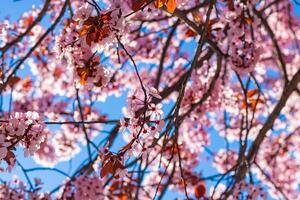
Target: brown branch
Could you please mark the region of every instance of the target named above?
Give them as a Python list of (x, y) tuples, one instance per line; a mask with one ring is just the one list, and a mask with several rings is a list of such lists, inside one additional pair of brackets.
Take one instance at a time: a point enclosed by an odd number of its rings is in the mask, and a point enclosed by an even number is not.
[[(88, 136), (87, 130), (86, 129), (85, 124), (81, 124), (84, 134), (87, 145), (87, 149), (89, 157), (90, 163), (92, 160), (92, 155), (90, 145), (90, 140)], [(83, 113), (80, 99), (79, 94), (79, 89), (76, 89), (76, 99), (78, 104), (79, 114), (80, 112), (81, 121), (85, 122), (84, 121), (84, 117)]]
[[(252, 163), (255, 159), (255, 157), (260, 147), (260, 146), (264, 139), (267, 133), (272, 127), (275, 120), (279, 115), (281, 111), (284, 107), (288, 99), (293, 92), (297, 87), (297, 86), (300, 81), (300, 70), (297, 71), (297, 72), (289, 83), (283, 91), (282, 95), (280, 99), (265, 123), (264, 124), (263, 126), (260, 130), (249, 151), (247, 158), (248, 163)], [(237, 172), (235, 178), (236, 182), (240, 182), (245, 176), (248, 170), (247, 166), (243, 165)]]
[(284, 63), (283, 53), (282, 53), (278, 43), (276, 39), (275, 35), (268, 23), (266, 19), (264, 18), (260, 12), (258, 12), (253, 6), (253, 11), (255, 14), (261, 21), (269, 35), (276, 50), (279, 61), (282, 69), (285, 82), (286, 85), (289, 80), (288, 81), (288, 76), (285, 61)]
[(284, 198), (284, 199), (288, 200), (287, 196), (286, 196), (282, 190), (283, 189), (276, 185), (276, 184), (271, 178), (261, 167), (258, 163), (254, 162), (254, 163), (260, 171), (266, 178), (275, 188), (275, 189), (279, 191), (280, 193)]
[[(191, 29), (199, 35), (202, 35), (203, 29), (201, 26), (199, 26), (195, 23), (189, 19), (188, 19), (187, 15), (185, 11), (182, 11), (178, 9), (175, 9), (173, 16), (174, 16), (185, 22)], [(225, 57), (229, 57), (227, 55), (222, 52), (222, 51), (210, 38), (206, 37), (204, 38), (204, 42), (207, 42), (213, 50), (217, 52), (223, 56)], [(162, 7), (163, 10), (166, 11), (166, 6)], [(204, 28), (208, 26), (206, 25), (205, 25)]]
[(154, 87), (158, 89), (158, 88), (163, 71), (164, 63), (164, 61), (166, 57), (168, 48), (169, 48), (172, 38), (180, 22), (180, 20), (177, 20), (173, 26), (172, 29), (169, 34), (165, 44), (163, 48), (160, 60), (159, 69), (158, 69), (156, 82), (154, 86)]
[[(163, 198), (163, 197), (167, 190), (169, 185), (171, 184), (173, 177), (175, 173), (176, 166), (176, 162), (174, 162), (173, 167), (171, 174), (170, 174), (168, 179), (164, 185), (164, 186), (161, 192), (159, 198), (158, 196), (158, 200), (164, 199)], [(155, 199), (154, 197), (153, 199)]]
[(218, 62), (216, 72), (206, 93), (205, 93), (201, 99), (201, 100), (196, 103), (192, 104), (191, 108), (185, 113), (184, 114), (180, 116), (181, 120), (182, 120), (186, 117), (197, 107), (201, 105), (209, 98), (212, 93), (214, 88), (215, 88), (216, 83), (220, 74), (222, 65), (222, 56), (218, 55)]
[[(178, 81), (171, 86), (166, 88), (160, 93), (161, 99), (154, 98), (151, 102), (156, 104), (160, 102), (171, 94), (176, 91), (179, 91), (184, 82), (189, 76), (189, 71), (186, 72), (186, 73), (182, 75)], [(110, 147), (112, 146), (114, 141), (117, 136), (120, 125), (118, 124), (119, 125), (115, 125), (110, 132), (108, 139), (108, 147)], [(194, 63), (195, 68), (202, 66), (202, 63), (206, 60), (210, 59), (213, 54), (213, 52), (210, 48), (207, 53), (206, 53), (198, 62), (196, 58), (195, 65)], [(97, 157), (93, 159), (93, 161), (88, 163), (84, 165), (79, 169), (77, 171), (74, 175), (75, 176), (76, 174), (83, 173), (87, 171), (90, 171), (92, 165), (95, 161), (97, 158)], [(195, 56), (197, 58), (200, 56), (198, 55), (197, 57)], [(55, 191), (55, 190), (56, 189), (52, 190)]]
[[(45, 124), (50, 125), (54, 125), (71, 124), (79, 125), (82, 124), (118, 124), (119, 122), (119, 120), (95, 120), (93, 121), (71, 121), (55, 122), (45, 122)], [(0, 122), (4, 122), (5, 121), (0, 121)]]

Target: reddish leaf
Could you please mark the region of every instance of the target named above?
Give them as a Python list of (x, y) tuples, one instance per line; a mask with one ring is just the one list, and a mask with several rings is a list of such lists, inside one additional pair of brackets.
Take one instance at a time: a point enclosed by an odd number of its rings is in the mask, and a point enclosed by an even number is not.
[(27, 26), (31, 25), (34, 21), (34, 17), (31, 15), (25, 19), (24, 20), (24, 25)]
[(206, 192), (206, 188), (204, 184), (202, 183), (198, 184), (194, 189), (194, 194), (197, 199), (201, 199), (199, 198), (204, 197)]
[(249, 98), (253, 96), (258, 93), (258, 90), (256, 89), (252, 89), (254, 90), (249, 90), (247, 93), (247, 97)]
[(211, 26), (219, 21), (217, 18), (216, 18), (209, 20), (208, 24), (210, 27), (211, 29)]
[(101, 121), (106, 121), (108, 117), (105, 115), (101, 115), (101, 117), (100, 115), (98, 119)]
[(21, 78), (16, 76), (12, 77), (8, 80), (8, 84), (11, 88), (12, 87), (21, 80)]
[(228, 8), (230, 11), (234, 11), (234, 0), (228, 0), (228, 3), (227, 4)]
[[(257, 106), (259, 103), (265, 103), (265, 101), (261, 99), (250, 99), (248, 104), (253, 111)], [(244, 101), (242, 105), (242, 109), (245, 109), (246, 107), (246, 102)]]
[(118, 160), (116, 159), (114, 162), (113, 169), (112, 167), (112, 172), (110, 173), (115, 174), (115, 172), (119, 169), (124, 169), (124, 167), (122, 163)]
[(111, 20), (112, 19), (111, 15), (112, 11), (110, 11), (106, 13), (101, 15), (100, 17), (102, 22), (104, 23), (108, 23), (110, 19)]
[(202, 22), (202, 18), (199, 12), (197, 11), (193, 11), (192, 14), (193, 17), (195, 22), (199, 24)]
[(83, 111), (84, 109), (83, 113), (86, 114), (86, 115), (91, 113), (91, 107), (89, 106), (84, 106)]
[(253, 19), (249, 18), (245, 18), (245, 20), (246, 24), (251, 25), (253, 23)]
[(194, 30), (188, 29), (185, 34), (185, 35), (187, 38), (196, 36), (198, 34), (193, 31)]
[(94, 17), (90, 16), (87, 20), (84, 21), (83, 26), (79, 32), (79, 34), (82, 38), (82, 36), (86, 36), (86, 43), (90, 46), (92, 42), (97, 43), (101, 41), (105, 38), (109, 36), (111, 31), (110, 26), (109, 28), (109, 23), (112, 18), (111, 15), (112, 11), (111, 11), (104, 14), (101, 14), (100, 17)]
[(133, 1), (132, 4), (132, 9), (133, 11), (137, 11), (141, 9), (145, 4), (146, 2), (147, 4), (147, 0), (135, 0), (137, 1)]
[(250, 105), (252, 109), (253, 111), (259, 103), (265, 103), (264, 100), (260, 99), (254, 99), (250, 100)]
[(32, 83), (33, 85), (32, 81), (28, 75), (26, 78), (22, 80), (22, 85), (24, 89), (28, 91), (29, 90), (32, 88)]
[(83, 26), (83, 27), (79, 32), (79, 36), (81, 37), (87, 34), (88, 34), (89, 30), (90, 27), (88, 26)]
[(56, 67), (53, 74), (55, 78), (61, 78), (59, 77), (63, 74), (63, 70), (59, 67)]
[(8, 165), (14, 165), (15, 161), (16, 158), (14, 153), (13, 152), (9, 150), (8, 152), (7, 150), (7, 154), (5, 158), (4, 159)]
[(101, 179), (102, 178), (108, 175), (108, 174), (114, 172), (112, 171), (113, 167), (112, 163), (110, 161), (105, 164), (104, 165), (101, 170), (100, 175)]

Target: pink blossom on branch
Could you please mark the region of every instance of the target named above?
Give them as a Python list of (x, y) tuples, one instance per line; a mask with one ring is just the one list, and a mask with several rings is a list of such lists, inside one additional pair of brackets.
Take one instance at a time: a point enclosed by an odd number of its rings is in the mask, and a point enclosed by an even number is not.
[[(63, 0), (45, 0), (41, 6), (34, 6), (15, 21), (8, 17), (0, 22), (0, 151), (1, 173), (6, 166), (10, 174), (21, 171), (25, 177), (24, 181), (16, 178), (0, 184), (0, 198), (23, 199), (168, 199), (168, 191), (175, 192), (176, 196), (188, 199), (296, 199), (299, 192), (299, 128), (300, 112), (299, 102), (300, 86), (299, 55), (300, 39), (299, 18), (293, 14), (293, 2), (285, 0), (278, 1), (236, 0), (219, 1), (173, 0)], [(53, 190), (45, 193), (45, 180), (31, 175), (34, 170), (47, 175), (50, 171), (62, 175), (61, 184), (53, 185)], [(17, 149), (23, 150), (25, 156), (31, 156), (39, 167), (23, 166)], [(72, 160), (72, 169), (64, 171), (59, 168)], [(16, 172), (15, 164), (21, 167)]]
[(6, 161), (10, 170), (14, 166), (15, 162), (15, 155), (13, 152), (19, 144), (24, 148), (24, 155), (27, 156), (32, 155), (40, 148), (40, 144), (44, 141), (45, 135), (43, 131), (45, 126), (42, 117), (38, 113), (29, 111), (30, 112), (22, 113), (17, 112), (11, 115), (7, 122), (1, 124), (0, 136), (1, 138), (0, 142), (1, 148), (1, 159)]

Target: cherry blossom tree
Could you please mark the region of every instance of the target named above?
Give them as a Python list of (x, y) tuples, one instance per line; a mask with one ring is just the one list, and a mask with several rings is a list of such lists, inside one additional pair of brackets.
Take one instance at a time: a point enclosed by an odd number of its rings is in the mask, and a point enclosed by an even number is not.
[[(285, 0), (59, 0), (41, 0), (41, 4), (23, 13), (15, 21), (8, 17), (0, 20), (0, 173), (12, 174), (10, 181), (0, 179), (0, 199), (88, 199), (92, 200), (113, 199), (169, 199), (168, 193), (173, 192), (176, 197), (182, 199), (299, 199), (300, 192), (300, 20), (293, 10), (299, 3)], [(43, 188), (43, 178), (31, 175), (34, 170), (40, 174), (57, 173), (64, 177), (59, 185), (52, 184), (52, 190)], [(68, 171), (60, 169), (57, 165), (76, 159), (80, 161), (74, 163), (76, 170)], [(24, 156), (33, 158), (39, 167), (25, 167), (21, 161)], [(24, 179), (13, 175), (15, 167), (21, 169)], [(104, 111), (107, 107), (118, 116)]]

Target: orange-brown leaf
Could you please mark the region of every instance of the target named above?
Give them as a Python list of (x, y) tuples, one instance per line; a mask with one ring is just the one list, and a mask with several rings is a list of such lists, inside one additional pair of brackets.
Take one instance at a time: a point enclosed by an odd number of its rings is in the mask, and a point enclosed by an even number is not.
[(91, 16), (89, 17), (88, 18), (88, 19), (84, 21), (83, 25), (86, 26), (91, 26), (96, 24), (97, 22), (97, 21), (96, 17)]
[(12, 77), (8, 80), (8, 84), (11, 88), (12, 87), (21, 80), (21, 78), (16, 76)]
[(253, 23), (253, 19), (249, 18), (245, 18), (245, 20), (246, 24), (251, 25)]
[(168, 0), (166, 5), (168, 13), (169, 12), (170, 13), (174, 13), (174, 12), (176, 8), (176, 0)]
[(219, 21), (217, 18), (216, 18), (209, 20), (209, 21), (208, 25), (210, 26), (211, 29), (211, 26)]
[(10, 151), (7, 151), (7, 154), (5, 158), (4, 159), (8, 165), (13, 165), (13, 164), (15, 161), (15, 155), (12, 151), (8, 150)]
[(89, 74), (89, 70), (86, 68), (78, 68), (77, 71), (77, 73), (80, 78), (80, 84), (83, 85), (85, 84), (88, 78)]
[(32, 81), (28, 75), (26, 78), (22, 80), (22, 85), (25, 90), (28, 90), (32, 88)]
[(192, 15), (194, 19), (195, 22), (199, 24), (202, 22), (202, 18), (199, 12), (197, 11), (192, 11)]
[(108, 12), (104, 14), (103, 13), (100, 17), (102, 22), (104, 23), (108, 23), (110, 19), (111, 20), (112, 19), (111, 15), (112, 11), (111, 11), (109, 12)]
[(119, 200), (127, 200), (127, 196), (124, 194), (123, 194), (119, 196), (118, 199)]
[(63, 73), (63, 71), (60, 67), (56, 67), (54, 70), (53, 74), (55, 78), (59, 78)]
[(93, 84), (97, 87), (102, 87), (103, 85), (101, 80), (98, 81)]
[(112, 169), (113, 171), (113, 166), (111, 162), (107, 162), (102, 168), (100, 173), (100, 177), (102, 178), (108, 175), (108, 174), (113, 172)]
[(159, 8), (163, 7), (167, 0), (155, 0), (154, 2), (154, 6), (157, 8)]
[(188, 29), (185, 34), (185, 36), (189, 38), (189, 37), (193, 37), (197, 35), (198, 34), (193, 31), (194, 30)]
[(84, 27), (80, 30), (79, 31), (79, 36), (81, 37), (87, 34), (88, 34), (89, 30), (89, 26), (82, 26)]
[(143, 6), (144, 6), (147, 1), (148, 0), (138, 0), (132, 3), (132, 9), (133, 11), (137, 11), (141, 9), (142, 7)]
[(31, 15), (25, 19), (24, 18), (24, 22), (25, 26), (27, 26), (31, 25), (34, 21), (34, 17)]
[(249, 90), (247, 93), (247, 97), (250, 98), (254, 96), (254, 95), (258, 93), (258, 90), (256, 89), (252, 89), (254, 90)]
[(84, 112), (85, 115), (86, 113), (86, 115), (91, 113), (91, 107), (87, 106), (84, 106), (84, 110), (83, 108)]
[[(253, 111), (257, 106), (260, 102), (262, 104), (266, 102), (262, 99), (250, 99), (248, 104)], [(245, 109), (247, 104), (246, 103), (244, 100), (241, 107), (243, 109)]]
[(253, 111), (259, 103), (264, 103), (264, 100), (260, 99), (254, 99), (250, 100), (250, 105), (252, 109)]
[(242, 105), (241, 106), (242, 109), (245, 109), (246, 107), (246, 101), (243, 101)]

